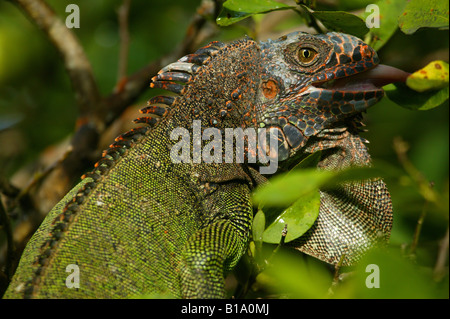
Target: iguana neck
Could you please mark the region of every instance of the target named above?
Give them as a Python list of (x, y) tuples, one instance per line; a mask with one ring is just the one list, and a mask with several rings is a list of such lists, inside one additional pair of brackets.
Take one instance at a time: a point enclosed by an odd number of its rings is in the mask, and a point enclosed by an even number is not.
[(331, 170), (341, 170), (353, 166), (366, 166), (370, 165), (371, 159), (366, 146), (367, 141), (351, 128), (347, 127), (339, 127), (334, 129), (325, 130), (319, 134), (316, 138), (312, 139), (310, 144), (306, 147), (305, 152), (307, 153), (312, 153), (318, 150), (322, 150), (321, 160), (318, 164), (318, 169)]

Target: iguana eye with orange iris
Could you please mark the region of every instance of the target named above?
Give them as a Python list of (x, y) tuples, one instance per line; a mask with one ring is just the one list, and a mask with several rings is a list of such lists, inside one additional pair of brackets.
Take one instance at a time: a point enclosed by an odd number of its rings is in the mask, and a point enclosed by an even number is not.
[(307, 47), (304, 47), (299, 49), (298, 54), (299, 61), (303, 66), (307, 66), (313, 64), (311, 63), (315, 62), (317, 55), (318, 57), (318, 52), (315, 50), (311, 48)]

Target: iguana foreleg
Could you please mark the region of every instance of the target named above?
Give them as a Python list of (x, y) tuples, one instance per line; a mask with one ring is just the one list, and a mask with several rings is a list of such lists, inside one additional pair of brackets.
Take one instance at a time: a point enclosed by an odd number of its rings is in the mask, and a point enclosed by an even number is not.
[(227, 211), (219, 210), (217, 220), (199, 230), (190, 237), (183, 250), (182, 257), (182, 264), (180, 268), (181, 284), (181, 290), (183, 298), (224, 298), (225, 289), (224, 284), (224, 272), (233, 268), (245, 251), (249, 239), (249, 235), (253, 213), (250, 205), (244, 205), (251, 202), (248, 185), (233, 183), (220, 186), (220, 190), (215, 191), (208, 200), (214, 203), (214, 207), (223, 208)]

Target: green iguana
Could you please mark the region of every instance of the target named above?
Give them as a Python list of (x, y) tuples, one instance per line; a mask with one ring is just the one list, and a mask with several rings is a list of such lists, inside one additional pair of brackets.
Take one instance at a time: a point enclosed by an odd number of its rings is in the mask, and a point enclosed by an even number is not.
[[(265, 142), (257, 147), (280, 161), (319, 149), (327, 150), (320, 165), (333, 169), (352, 164), (368, 164), (369, 158), (355, 127), (360, 114), (383, 97), (382, 84), (405, 79), (401, 71), (379, 65), (376, 53), (358, 38), (340, 33), (312, 35), (295, 31), (274, 41), (256, 42), (249, 38), (227, 44), (214, 42), (162, 69), (150, 86), (174, 92), (176, 96), (158, 96), (151, 99), (148, 107), (141, 111), (150, 115), (136, 119), (137, 123), (152, 124), (131, 130), (116, 139), (90, 173), (53, 208), (27, 245), (5, 297), (10, 298), (112, 298), (167, 295), (174, 297), (193, 298), (225, 297), (224, 273), (234, 267), (247, 248), (253, 215), (251, 190), (267, 180), (248, 162), (204, 162), (205, 153), (228, 151), (219, 147), (207, 148), (209, 141), (201, 141), (201, 145), (188, 139), (188, 152), (183, 154), (181, 163), (174, 160), (173, 150), (184, 137), (174, 139), (173, 132), (180, 128), (192, 134), (196, 121), (201, 124), (203, 134), (207, 128), (217, 128), (222, 135), (227, 128), (272, 128)], [(381, 203), (374, 211), (377, 215), (366, 222), (366, 207), (360, 207), (360, 215), (350, 220), (331, 218), (331, 228), (359, 229), (361, 232), (344, 231), (347, 236), (360, 238), (362, 233), (389, 235), (392, 215), (389, 195), (380, 180), (378, 192), (373, 192), (369, 183), (367, 195), (364, 186), (347, 189), (364, 198), (367, 207)], [(298, 248), (333, 263), (321, 246), (333, 256), (341, 250), (332, 248), (334, 234), (321, 227), (296, 243)], [(321, 209), (321, 215), (330, 211), (353, 209), (352, 202)], [(72, 269), (78, 269), (79, 289), (66, 283)], [(321, 206), (328, 207), (336, 195), (323, 192)], [(278, 148), (272, 145), (273, 136), (277, 138)], [(161, 116), (159, 120), (152, 118), (153, 113)], [(341, 245), (338, 237), (334, 245)]]

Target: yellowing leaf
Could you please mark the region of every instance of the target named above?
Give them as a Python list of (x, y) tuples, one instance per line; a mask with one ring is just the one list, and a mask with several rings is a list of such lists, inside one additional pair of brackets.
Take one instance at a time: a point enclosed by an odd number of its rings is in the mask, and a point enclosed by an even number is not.
[(415, 72), (408, 77), (406, 82), (407, 86), (419, 92), (423, 92), (429, 90), (434, 90), (443, 88), (449, 85), (449, 68), (448, 64), (443, 61), (433, 61), (423, 68)]

